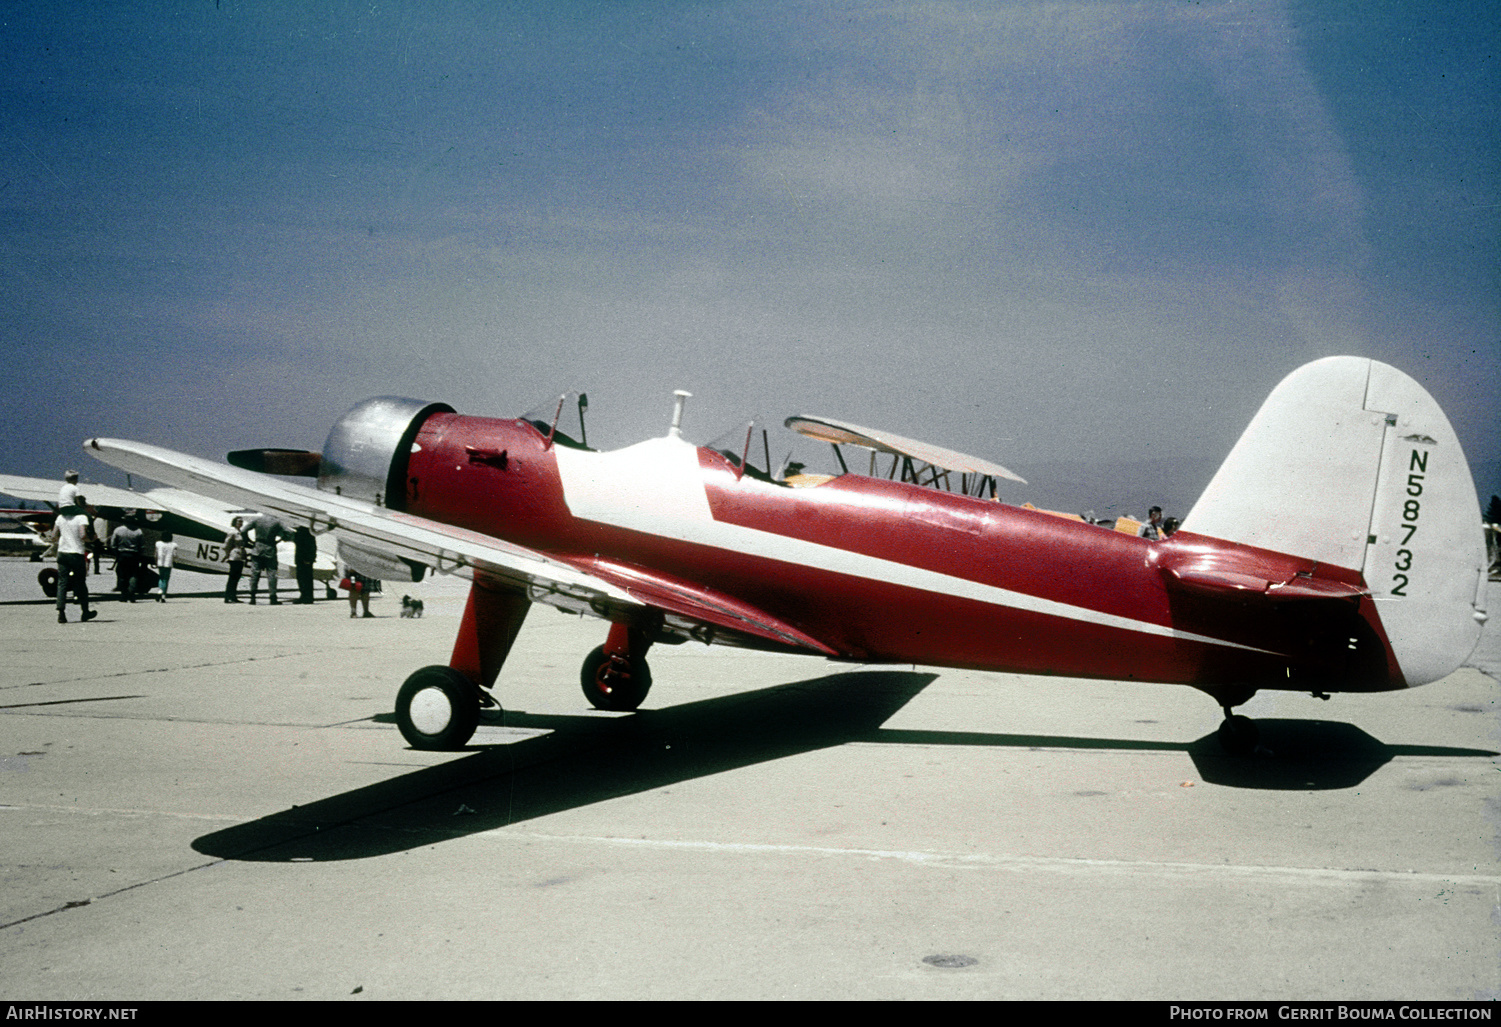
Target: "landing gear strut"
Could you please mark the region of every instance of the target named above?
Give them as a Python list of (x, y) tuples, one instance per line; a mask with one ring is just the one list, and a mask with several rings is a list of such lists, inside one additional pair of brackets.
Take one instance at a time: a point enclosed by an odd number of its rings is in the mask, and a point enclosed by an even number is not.
[(1218, 729), (1217, 735), (1223, 749), (1229, 754), (1235, 756), (1249, 755), (1255, 751), (1259, 737), (1259, 730), (1253, 719), (1232, 713), (1233, 708), (1250, 700), (1258, 690), (1250, 685), (1229, 686), (1199, 687), (1213, 697), (1223, 710), (1225, 718)]
[(486, 690), (494, 684), (530, 606), (525, 595), (495, 584), (479, 574), (472, 585), (449, 666), (432, 665), (414, 672), (398, 692), (395, 715), (400, 731), (413, 748), (427, 750), (454, 750), (463, 748), (477, 730), (481, 707), (498, 713), (499, 705)]
[(652, 681), (645, 654), (650, 644), (643, 634), (622, 624), (613, 624), (606, 643), (592, 651), (584, 661), (581, 672), (581, 686), (586, 699), (597, 709), (623, 712), (636, 710), (648, 695)]

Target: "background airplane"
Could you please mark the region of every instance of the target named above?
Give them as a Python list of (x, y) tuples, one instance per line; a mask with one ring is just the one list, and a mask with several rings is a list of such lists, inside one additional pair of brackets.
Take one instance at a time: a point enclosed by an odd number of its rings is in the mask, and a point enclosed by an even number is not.
[(404, 736), (417, 748), (454, 748), (468, 741), (526, 613), (534, 602), (609, 620), (608, 638), (582, 663), (581, 686), (593, 705), (635, 710), (650, 690), (649, 647), (692, 640), (811, 654), (844, 661), (950, 666), (1024, 673), (1188, 684), (1209, 693), (1226, 711), (1220, 737), (1232, 752), (1254, 748), (1256, 728), (1231, 710), (1260, 689), (1369, 692), (1416, 686), (1448, 675), (1472, 652), (1484, 618), (1485, 555), (1470, 469), (1446, 416), (1417, 382), (1392, 367), (1365, 358), (1333, 357), (1304, 366), (1276, 387), (1173, 538), (1155, 542), (1037, 511), (885, 477), (845, 473), (805, 487), (776, 477), (766, 441), (756, 468), (753, 425), (732, 445), (695, 446), (682, 437), (683, 392), (666, 436), (603, 454), (559, 427), (559, 416), (494, 419), (459, 415), (445, 404), (382, 396), (356, 406), (335, 424), (317, 461), (316, 489), (137, 442), (95, 438), (84, 448), (114, 466), (234, 503), (251, 504), (340, 539), (341, 552), (377, 551), (473, 579), (450, 662), (419, 669), (399, 689), (396, 714)]
[[(112, 529), (129, 519), (134, 521), (144, 530), (148, 547), (164, 532), (170, 531), (179, 545), (174, 558), (177, 567), (205, 573), (228, 574), (222, 543), (234, 517), (242, 516), (247, 524), (257, 516), (257, 510), (221, 503), (197, 493), (164, 486), (139, 492), (86, 482), (78, 489), (102, 523), (96, 523), (96, 533), (106, 542)], [(22, 511), (12, 516), (24, 523), (43, 543), (38, 553), (46, 548), (45, 535), (55, 515), (60, 481), (0, 474), (0, 493), (48, 505), (49, 511)], [(335, 577), (337, 562), (332, 540), (324, 539), (314, 566), (314, 579), (326, 584)], [(279, 572), (281, 579), (296, 581), (292, 542), (278, 544)], [(56, 596), (57, 568), (49, 566), (38, 571), (38, 583), (48, 597)], [(155, 573), (142, 575), (142, 593), (156, 586)]]

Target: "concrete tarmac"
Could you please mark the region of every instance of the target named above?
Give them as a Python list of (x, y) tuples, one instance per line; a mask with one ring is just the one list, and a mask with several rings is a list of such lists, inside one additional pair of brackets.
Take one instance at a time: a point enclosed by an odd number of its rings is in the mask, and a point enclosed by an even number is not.
[[(60, 625), (34, 583), (39, 564), (0, 560), (0, 999), (1477, 999), (1501, 995), (1501, 868), (1498, 864), (1498, 631), (1489, 631), (1471, 667), (1411, 692), (1361, 696), (1264, 693), (1241, 709), (1261, 722), (1263, 751), (1239, 760), (1220, 753), (1217, 706), (1191, 688), (957, 672), (925, 667), (865, 668), (691, 645), (653, 649), (654, 689), (640, 714), (591, 712), (578, 688), (578, 667), (606, 626), (535, 607), (502, 676), (503, 723), (483, 725), (467, 752), (434, 754), (407, 749), (388, 711), (411, 670), (448, 659), (467, 586), (453, 579), (389, 588), (356, 620), (342, 599), (301, 606), (224, 605), (218, 579), (178, 571), (167, 603), (100, 601), (97, 621)], [(403, 591), (426, 600), (422, 620), (397, 617)]]

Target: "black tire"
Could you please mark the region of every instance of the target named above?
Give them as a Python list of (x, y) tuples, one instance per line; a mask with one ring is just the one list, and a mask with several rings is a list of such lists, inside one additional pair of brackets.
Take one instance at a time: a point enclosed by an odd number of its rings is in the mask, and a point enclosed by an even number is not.
[(464, 748), (478, 725), (479, 699), (476, 686), (462, 674), (450, 667), (434, 665), (417, 670), (405, 681), (398, 694), (395, 715), (400, 731), (412, 747), (421, 750), (451, 751)]
[(1231, 715), (1224, 720), (1218, 730), (1219, 741), (1226, 752), (1235, 756), (1245, 756), (1254, 752), (1259, 738), (1259, 730), (1253, 720), (1241, 715)]
[(45, 595), (49, 598), (56, 598), (58, 591), (59, 572), (53, 567), (47, 567), (39, 572), (37, 578), (39, 584)]
[(652, 683), (649, 667), (645, 659), (637, 657), (627, 660), (606, 655), (602, 645), (591, 652), (583, 663), (581, 674), (581, 687), (586, 698), (595, 709), (623, 712), (636, 710), (647, 696)]

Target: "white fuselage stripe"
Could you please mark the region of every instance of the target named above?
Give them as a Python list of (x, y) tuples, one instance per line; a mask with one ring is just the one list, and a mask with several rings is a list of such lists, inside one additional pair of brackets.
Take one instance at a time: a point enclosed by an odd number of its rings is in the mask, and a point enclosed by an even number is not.
[[(679, 439), (661, 438), (607, 454), (556, 448), (557, 462), (565, 501), (573, 517), (730, 552), (749, 553), (790, 564), (1035, 613), (1139, 633), (1255, 652), (1265, 650), (1110, 613), (1098, 611), (842, 549), (714, 519), (706, 493), (696, 447)], [(781, 488), (752, 481), (750, 487)]]

